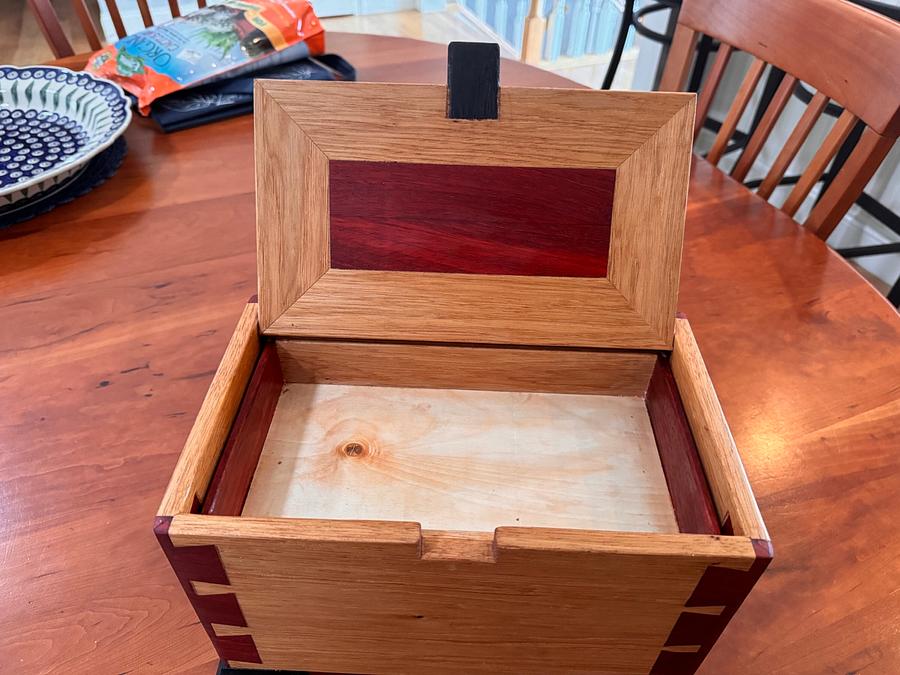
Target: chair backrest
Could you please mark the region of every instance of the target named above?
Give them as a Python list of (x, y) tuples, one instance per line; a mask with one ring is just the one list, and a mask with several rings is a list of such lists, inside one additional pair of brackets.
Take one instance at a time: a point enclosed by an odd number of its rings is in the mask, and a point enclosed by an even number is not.
[(790, 193), (781, 210), (793, 216), (856, 127), (866, 125), (853, 150), (808, 215), (804, 225), (825, 240), (856, 199), (892, 147), (900, 129), (900, 23), (842, 0), (684, 0), (660, 89), (681, 90), (685, 85), (700, 34), (708, 35), (721, 43), (698, 99), (695, 134), (701, 129), (730, 57), (738, 50), (751, 54), (752, 62), (724, 119), (707, 157), (714, 165), (722, 157), (768, 63), (785, 74), (731, 173), (743, 181), (796, 88), (802, 81), (817, 90), (758, 189), (759, 194), (767, 199), (780, 181), (830, 99), (844, 109)]
[[(49, 0), (28, 0), (29, 5), (46, 40), (56, 58), (61, 58), (75, 54), (72, 46), (63, 29), (57, 13)], [(88, 43), (93, 51), (103, 47), (101, 40), (102, 34), (87, 7), (86, 0), (71, 0)], [(105, 0), (105, 4), (116, 32), (119, 38), (125, 37), (127, 33), (116, 0)], [(150, 11), (147, 0), (136, 0), (144, 26), (149, 27), (155, 24)], [(168, 0), (169, 12), (172, 18), (180, 16), (179, 0)], [(196, 0), (199, 8), (206, 7), (206, 0)]]

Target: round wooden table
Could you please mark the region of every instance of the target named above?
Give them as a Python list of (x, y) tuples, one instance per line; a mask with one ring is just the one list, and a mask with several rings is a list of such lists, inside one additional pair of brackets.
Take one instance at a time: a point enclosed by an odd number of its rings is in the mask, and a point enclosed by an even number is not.
[[(121, 170), (101, 188), (40, 218), (0, 231), (0, 467), (0, 670), (24, 673), (215, 672), (216, 656), (151, 532), (153, 517), (178, 454), (243, 305), (256, 290), (252, 120), (248, 116), (168, 136), (143, 119), (128, 130), (129, 153)], [(698, 157), (691, 181), (680, 302), (692, 323), (774, 541), (775, 560), (701, 668), (703, 673), (900, 673), (900, 320), (894, 309), (824, 243)], [(361, 81), (445, 82), (445, 46), (395, 38), (329, 34), (329, 48), (357, 66)], [(504, 61), (504, 84), (574, 86), (558, 76)]]

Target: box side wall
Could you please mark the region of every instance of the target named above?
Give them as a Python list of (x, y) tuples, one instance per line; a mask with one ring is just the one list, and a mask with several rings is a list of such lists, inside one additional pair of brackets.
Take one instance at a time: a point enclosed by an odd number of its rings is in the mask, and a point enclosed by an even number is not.
[(717, 508), (723, 533), (769, 541), (769, 537), (728, 425), (688, 321), (678, 317), (675, 329), (675, 343), (671, 358), (671, 366)]
[(754, 552), (747, 538), (606, 533), (505, 527), (497, 531), (491, 548), (485, 549), (484, 536), (419, 531), (417, 524), (226, 518), (187, 515), (175, 518), (169, 533), (175, 549), (213, 547), (227, 575), (228, 592), (234, 594), (247, 628), (212, 628), (217, 636), (247, 634), (264, 667), (334, 672), (402, 673), (427, 672), (577, 672), (648, 673), (658, 660), (692, 597), (710, 568), (741, 576), (753, 567)]
[(260, 343), (258, 332), (257, 307), (256, 303), (248, 303), (242, 313), (237, 326), (223, 356), (174, 470), (158, 511), (158, 516), (171, 516), (196, 510), (203, 500), (221, 451), (228, 435), (259, 353)]
[(646, 390), (657, 357), (654, 352), (618, 350), (539, 349), (452, 345), (327, 341), (295, 339), (277, 339), (276, 344), (287, 382), (516, 391), (642, 396)]

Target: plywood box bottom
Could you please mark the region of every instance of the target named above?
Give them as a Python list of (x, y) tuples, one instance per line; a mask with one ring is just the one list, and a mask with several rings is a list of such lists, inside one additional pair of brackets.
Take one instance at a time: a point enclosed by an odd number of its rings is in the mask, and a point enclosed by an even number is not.
[(295, 383), (287, 383), (283, 387), (242, 514), (246, 516), (402, 521), (418, 522), (426, 529), (493, 532), (497, 526), (550, 527), (648, 532), (678, 532), (677, 525), (643, 398), (580, 394), (539, 393)]
[(156, 533), (222, 657), (233, 665), (340, 672), (686, 672), (697, 666), (772, 556), (766, 533), (686, 320), (678, 319), (672, 355), (610, 350), (543, 350), (259, 338), (255, 304), (249, 304), (227, 351), (160, 509)]

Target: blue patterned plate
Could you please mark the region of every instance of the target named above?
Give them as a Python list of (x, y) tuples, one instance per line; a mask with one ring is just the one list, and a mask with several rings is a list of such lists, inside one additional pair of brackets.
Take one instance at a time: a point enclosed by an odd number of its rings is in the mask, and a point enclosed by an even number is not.
[(73, 176), (95, 156), (110, 146), (124, 131), (131, 119), (130, 101), (118, 85), (89, 74), (56, 67), (44, 66), (26, 67), (0, 66), (0, 208), (33, 196)]

